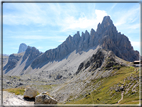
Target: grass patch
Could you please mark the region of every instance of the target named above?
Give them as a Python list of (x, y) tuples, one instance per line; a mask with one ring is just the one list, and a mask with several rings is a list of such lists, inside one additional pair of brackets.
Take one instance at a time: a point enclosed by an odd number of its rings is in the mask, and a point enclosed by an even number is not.
[(21, 88), (15, 88), (3, 89), (3, 91), (7, 91), (11, 93), (15, 93), (15, 95), (23, 95), (25, 91), (24, 88), (20, 87)]
[(47, 89), (52, 89), (52, 86), (50, 85), (39, 85), (36, 87), (41, 88), (46, 90)]
[[(24, 87), (20, 87), (18, 88), (13, 88), (3, 89), (3, 91), (7, 91), (11, 93), (14, 93), (16, 95), (24, 95), (25, 89)], [(40, 94), (37, 90), (37, 95), (39, 95)]]
[(54, 89), (57, 85), (56, 84), (50, 85), (36, 85), (34, 84), (30, 86), (36, 89), (40, 92), (48, 91), (49, 93), (52, 89), (53, 91), (53, 87)]
[(20, 76), (11, 76), (12, 79), (20, 79)]

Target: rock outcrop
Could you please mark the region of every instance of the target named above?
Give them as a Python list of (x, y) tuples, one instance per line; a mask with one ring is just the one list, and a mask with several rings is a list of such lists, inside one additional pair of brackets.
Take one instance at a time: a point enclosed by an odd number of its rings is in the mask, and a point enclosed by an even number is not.
[(103, 62), (105, 54), (103, 53), (102, 49), (99, 49), (96, 54), (93, 54), (92, 57), (86, 60), (80, 64), (76, 73), (77, 74), (82, 70), (84, 70), (91, 66), (92, 66), (92, 70), (95, 70), (101, 66)]
[(26, 89), (24, 93), (24, 98), (35, 98), (37, 96), (38, 92), (38, 91), (30, 87), (26, 88)]
[(123, 34), (122, 34), (119, 32), (117, 30), (109, 16), (105, 16), (101, 24), (99, 24), (97, 29), (98, 35), (100, 38), (100, 44), (102, 45), (103, 49), (105, 49), (113, 51), (114, 54), (119, 57), (125, 60), (130, 61), (138, 60), (139, 58), (139, 53), (133, 50), (133, 48), (128, 38)]
[(128, 66), (122, 62), (124, 61), (119, 60), (112, 51), (108, 51), (108, 53), (106, 50), (102, 49), (98, 49), (96, 53), (91, 56), (91, 57), (84, 61), (80, 64), (77, 71), (76, 70), (76, 75), (81, 72), (87, 70), (85, 69), (89, 68), (88, 70), (89, 72), (94, 71), (99, 68), (103, 69), (104, 67), (106, 70), (115, 69), (117, 68), (118, 69), (123, 66)]
[(25, 43), (21, 43), (19, 47), (18, 53), (25, 52), (27, 48), (27, 45)]
[(56, 100), (45, 93), (41, 93), (41, 94), (36, 96), (35, 99), (35, 104), (57, 104), (57, 101)]

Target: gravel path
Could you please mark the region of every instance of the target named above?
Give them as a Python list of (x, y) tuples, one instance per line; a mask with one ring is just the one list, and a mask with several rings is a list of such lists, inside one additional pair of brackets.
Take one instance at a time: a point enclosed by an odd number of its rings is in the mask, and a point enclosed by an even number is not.
[[(19, 106), (23, 105), (27, 106), (28, 105), (34, 105), (34, 101), (27, 101), (22, 98), (24, 97), (20, 95), (16, 95), (12, 93), (6, 92), (8, 91), (3, 91), (3, 105), (21, 105)], [(0, 99), (1, 101), (1, 97)], [(1, 93), (0, 92), (0, 94), (1, 94)]]
[(124, 91), (122, 91), (121, 94), (121, 98), (118, 102), (118, 105), (122, 99), (123, 101), (123, 97)]

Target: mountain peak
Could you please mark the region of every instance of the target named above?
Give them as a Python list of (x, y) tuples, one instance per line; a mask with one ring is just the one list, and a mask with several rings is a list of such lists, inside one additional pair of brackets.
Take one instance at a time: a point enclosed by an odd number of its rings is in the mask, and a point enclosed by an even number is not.
[(85, 34), (89, 34), (89, 33), (86, 29)]
[(77, 33), (72, 37), (75, 39), (79, 39), (80, 38), (80, 34), (78, 30)]
[(92, 28), (90, 32), (90, 34), (92, 37), (95, 33), (95, 30)]
[(27, 45), (25, 43), (21, 43), (19, 47), (19, 49), (18, 53), (24, 52), (27, 48)]
[(98, 34), (101, 34), (107, 30), (111, 28), (112, 29), (110, 30), (115, 29), (116, 32), (116, 28), (113, 23), (113, 22), (110, 17), (111, 16), (105, 16), (103, 19), (102, 23), (100, 24), (99, 22), (97, 29)]
[(103, 19), (102, 23), (104, 26), (105, 27), (113, 25), (113, 23), (111, 19), (110, 20), (110, 16), (105, 16)]
[(104, 16), (103, 20), (105, 21), (106, 20), (111, 20), (110, 17), (111, 16)]
[(110, 16), (105, 16), (103, 19), (102, 23), (104, 26), (105, 27), (113, 25), (113, 23), (111, 19), (110, 20)]

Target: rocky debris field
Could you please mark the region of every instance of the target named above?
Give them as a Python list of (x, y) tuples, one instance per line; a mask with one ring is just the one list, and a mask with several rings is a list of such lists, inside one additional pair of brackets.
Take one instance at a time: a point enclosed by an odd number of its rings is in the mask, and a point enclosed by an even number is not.
[(15, 95), (14, 93), (10, 93), (6, 91), (3, 91), (3, 96), (2, 94), (3, 101), (3, 105), (5, 106), (9, 106), (7, 105), (14, 106), (12, 105), (16, 106), (20, 106), (23, 105), (27, 106), (27, 105), (31, 106), (32, 104), (32, 106), (36, 104), (36, 105), (39, 104), (57, 104), (57, 101), (53, 98), (46, 92), (41, 93), (39, 94), (37, 90), (33, 88), (29, 87), (28, 86), (25, 90), (24, 95)]
[[(10, 93), (6, 91), (3, 91), (3, 105), (7, 105), (5, 106), (12, 105), (18, 105), (16, 106), (21, 105), (19, 106), (24, 105), (34, 105), (34, 101), (28, 101), (24, 100), (23, 96), (19, 95), (15, 95), (14, 93)], [(1, 94), (1, 93), (0, 92), (0, 94)]]
[[(63, 83), (65, 83), (63, 82), (67, 79), (62, 79), (54, 81), (56, 80), (52, 79), (54, 80), (50, 79), (51, 80), (46, 79), (46, 77), (38, 75), (30, 76), (30, 75), (14, 76), (8, 76), (4, 75), (3, 78), (3, 87), (4, 89), (11, 88), (15, 88), (22, 87), (26, 88), (27, 86), (31, 86), (35, 88), (40, 92), (46, 91), (50, 92), (52, 88), (54, 88), (53, 86), (59, 85)], [(47, 86), (47, 88), (46, 88), (47, 90), (45, 90), (45, 86)]]

